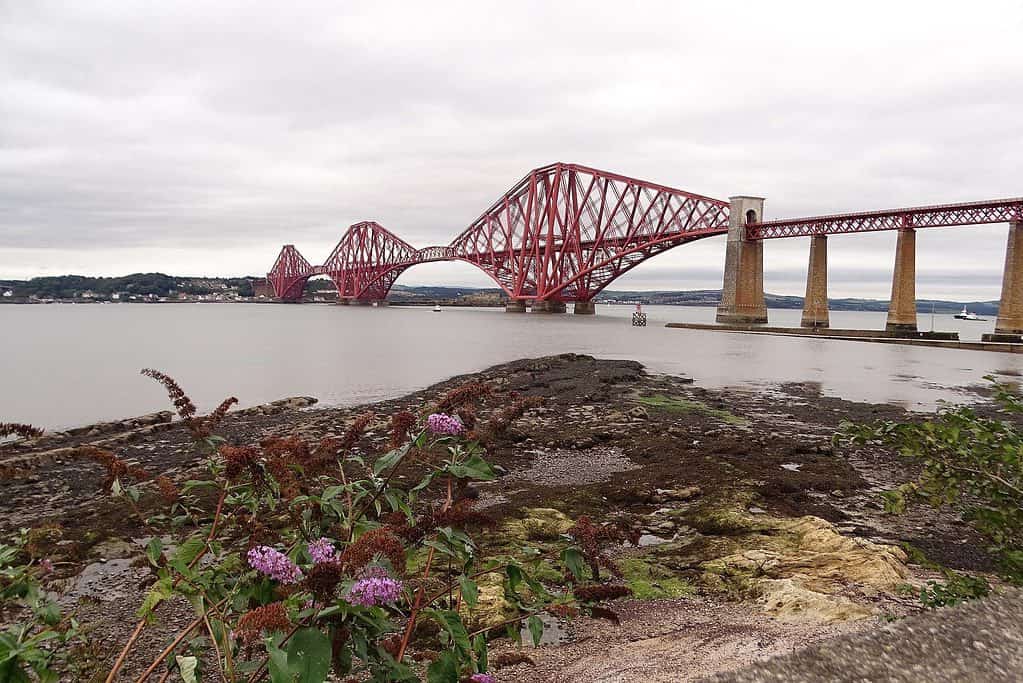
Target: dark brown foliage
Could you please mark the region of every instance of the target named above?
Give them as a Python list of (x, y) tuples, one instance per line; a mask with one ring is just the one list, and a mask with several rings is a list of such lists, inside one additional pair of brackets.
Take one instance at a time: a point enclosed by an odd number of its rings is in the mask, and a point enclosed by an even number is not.
[(407, 518), (403, 513), (397, 512), (389, 515), (381, 520), (391, 529), (393, 533), (409, 543), (417, 542), (439, 527), (445, 527), (464, 528), (470, 526), (486, 527), (495, 524), (495, 520), (489, 515), (474, 509), (475, 500), (469, 498), (460, 500), (446, 510), (429, 509), (423, 514), (417, 517), (414, 525), (410, 525)]
[(397, 448), (403, 445), (409, 438), (409, 433), (416, 422), (415, 416), (410, 411), (400, 411), (391, 415), (391, 430), (390, 447)]
[(232, 405), (238, 403), (238, 399), (234, 397), (227, 398), (212, 412), (204, 418), (196, 417), (197, 410), (195, 405), (176, 381), (166, 374), (151, 368), (145, 368), (140, 373), (159, 382), (164, 386), (177, 413), (187, 428), (195, 439), (204, 439), (210, 437), (213, 430), (224, 418)]
[(513, 422), (520, 417), (528, 410), (541, 406), (543, 401), (542, 397), (527, 397), (525, 398), (515, 399), (512, 403), (494, 413), (486, 425), (486, 432), (491, 435), (498, 435), (504, 433)]
[(632, 594), (632, 590), (628, 586), (617, 584), (586, 584), (588, 585), (578, 586), (573, 590), (574, 595), (580, 600), (584, 602), (597, 602), (611, 600), (621, 597), (627, 596)]
[(341, 553), (340, 561), (347, 573), (351, 574), (369, 564), (378, 555), (387, 559), (398, 576), (403, 575), (406, 569), (405, 550), (402, 543), (389, 528), (382, 527), (365, 532)]
[(194, 404), (177, 382), (169, 376), (159, 371), (149, 368), (145, 368), (140, 373), (161, 383), (165, 388), (171, 401), (174, 406), (177, 413), (182, 420), (189, 420), (197, 413), (196, 408)]
[(274, 631), (286, 631), (291, 625), (284, 603), (280, 602), (274, 602), (249, 611), (242, 616), (235, 630), (242, 642), (248, 644), (254, 643), (262, 633), (268, 633)]
[(457, 502), (446, 510), (439, 511), (433, 515), (433, 527), (444, 527), (448, 526), (462, 528), (472, 525), (477, 526), (492, 526), (496, 521), (489, 515), (474, 509), (476, 503), (475, 499), (465, 498)]
[(464, 384), (449, 391), (438, 403), (436, 407), (436, 412), (448, 413), (453, 412), (462, 407), (467, 406), (492, 395), (492, 388), (485, 383), (476, 381)]
[(402, 636), (398, 634), (394, 634), (384, 638), (380, 642), (380, 646), (386, 651), (394, 657), (396, 657), (399, 651), (402, 640)]
[(498, 669), (519, 664), (535, 665), (534, 660), (525, 653), (512, 651), (501, 653), (494, 656), (489, 659), (490, 666), (495, 669)]
[(547, 611), (553, 615), (562, 618), (573, 618), (578, 615), (579, 610), (575, 605), (561, 604), (548, 606)]
[(161, 496), (165, 502), (169, 504), (174, 503), (178, 499), (180, 492), (174, 482), (167, 475), (161, 475), (154, 479)]
[(10, 423), (0, 423), (0, 438), (2, 438), (13, 435), (26, 439), (40, 437), (45, 431), (28, 424)]
[(143, 469), (129, 464), (119, 458), (111, 451), (94, 446), (87, 445), (78, 447), (72, 450), (71, 457), (88, 459), (101, 465), (106, 470), (106, 476), (101, 485), (101, 489), (107, 493), (112, 492), (115, 481), (122, 479), (132, 479), (139, 482), (149, 480), (152, 476)]
[(475, 427), (478, 419), (475, 407), (471, 405), (466, 405), (458, 408), (456, 412), (457, 415), (466, 429), (472, 431)]
[(212, 431), (224, 418), (231, 407), (239, 402), (236, 397), (230, 397), (221, 402), (215, 410), (202, 420), (203, 427), (206, 431), (205, 436), (209, 436)]
[(307, 588), (312, 591), (318, 601), (328, 603), (336, 596), (338, 588), (345, 575), (343, 567), (339, 562), (323, 562), (312, 566), (306, 574), (305, 583)]
[(607, 620), (617, 626), (621, 624), (621, 621), (617, 613), (610, 609), (597, 605), (593, 605), (590, 611), (590, 615), (594, 618)]
[(600, 526), (593, 523), (588, 516), (580, 516), (574, 525), (567, 531), (578, 543), (591, 571), (593, 581), (599, 581), (599, 567), (603, 566), (609, 569), (616, 575), (620, 575), (620, 571), (612, 560), (604, 554), (603, 547), (607, 543), (623, 541), (623, 534), (618, 528), (610, 526)]
[(374, 420), (375, 416), (374, 412), (367, 412), (358, 416), (353, 422), (346, 431), (339, 445), (342, 450), (348, 450), (355, 446), (362, 437), (370, 423)]
[(219, 451), (224, 460), (225, 466), (225, 474), (230, 481), (236, 482), (247, 472), (255, 481), (262, 479), (262, 470), (259, 464), (259, 452), (255, 447), (249, 446), (239, 447), (223, 445)]

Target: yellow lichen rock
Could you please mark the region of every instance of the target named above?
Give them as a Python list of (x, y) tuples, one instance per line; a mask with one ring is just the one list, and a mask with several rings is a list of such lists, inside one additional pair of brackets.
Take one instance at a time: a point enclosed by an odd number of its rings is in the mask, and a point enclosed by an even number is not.
[(873, 614), (871, 609), (855, 603), (843, 596), (829, 595), (808, 589), (797, 578), (765, 579), (760, 581), (758, 586), (761, 593), (759, 601), (766, 612), (786, 621), (810, 620), (828, 623), (843, 622), (866, 618)]
[(912, 577), (905, 563), (907, 556), (901, 548), (843, 536), (828, 522), (817, 517), (808, 516), (794, 519), (758, 518), (761, 531), (736, 538), (737, 551), (704, 563), (704, 581), (709, 586), (748, 597), (756, 597), (768, 612), (784, 618), (808, 618), (831, 622), (862, 618), (871, 614), (871, 610), (838, 594), (851, 588), (862, 594), (871, 595), (881, 592), (891, 592)]
[(538, 530), (543, 530), (548, 533), (565, 533), (575, 523), (561, 511), (551, 508), (526, 508), (522, 519), (510, 519), (501, 526), (501, 536), (519, 541), (536, 540), (545, 540), (543, 539), (530, 539), (531, 534), (535, 536)]

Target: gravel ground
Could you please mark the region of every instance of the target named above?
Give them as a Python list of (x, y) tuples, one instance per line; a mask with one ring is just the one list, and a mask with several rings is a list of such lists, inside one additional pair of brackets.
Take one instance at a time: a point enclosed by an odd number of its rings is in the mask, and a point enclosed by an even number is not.
[(707, 680), (717, 683), (791, 683), (827, 681), (856, 683), (874, 681), (915, 683), (920, 681), (976, 683), (1016, 682), (1023, 679), (1023, 591), (1014, 590), (1001, 595), (951, 608), (932, 611), (873, 630), (845, 636), (732, 673), (719, 675)]
[(526, 683), (578, 682), (597, 683), (668, 683), (697, 680), (709, 671), (725, 671), (741, 667), (755, 661), (790, 652), (815, 642), (869, 626), (869, 622), (856, 622), (833, 626), (807, 621), (785, 623), (758, 613), (748, 605), (695, 598), (672, 600), (615, 602), (611, 605), (621, 621), (620, 627), (606, 620), (580, 618), (570, 624), (570, 632), (575, 642), (557, 647), (519, 648), (534, 661), (533, 665), (519, 664), (498, 670), (498, 680)]

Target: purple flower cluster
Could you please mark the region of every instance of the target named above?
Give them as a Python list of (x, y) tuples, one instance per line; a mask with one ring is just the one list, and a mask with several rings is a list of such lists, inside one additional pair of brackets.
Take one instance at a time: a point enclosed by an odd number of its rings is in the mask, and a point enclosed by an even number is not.
[(301, 569), (290, 560), (287, 556), (272, 548), (264, 545), (250, 549), (247, 555), (249, 565), (258, 571), (284, 584), (293, 584), (304, 578)]
[(460, 420), (456, 417), (443, 413), (433, 413), (427, 419), (427, 426), (432, 433), (440, 435), (449, 435), (456, 436), (463, 433), (464, 427)]
[(473, 683), (497, 683), (497, 679), (493, 675), (486, 673), (478, 673), (472, 675), (469, 680)]
[(360, 579), (354, 583), (349, 591), (348, 600), (353, 604), (365, 606), (379, 605), (396, 601), (400, 596), (402, 586), (401, 582), (386, 576), (371, 576)]
[(336, 550), (328, 538), (321, 538), (308, 544), (308, 551), (310, 556), (315, 564), (319, 564), (328, 562), (332, 562), (337, 559)]

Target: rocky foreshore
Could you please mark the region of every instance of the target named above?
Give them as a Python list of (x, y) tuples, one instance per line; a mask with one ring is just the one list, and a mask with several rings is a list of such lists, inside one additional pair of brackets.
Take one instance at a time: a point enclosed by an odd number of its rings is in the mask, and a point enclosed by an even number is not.
[[(542, 397), (543, 405), (528, 412), (490, 447), (489, 457), (503, 476), (477, 487), (477, 504), (498, 522), (481, 542), (499, 548), (525, 543), (554, 549), (562, 532), (582, 515), (634, 529), (640, 543), (615, 549), (612, 554), (634, 596), (611, 603), (615, 620), (549, 620), (548, 643), (536, 649), (498, 643), (495, 653), (515, 653), (497, 673), (500, 681), (684, 681), (724, 672), (842, 634), (861, 631), (921, 610), (916, 600), (902, 589), (935, 577), (935, 564), (985, 574), (993, 565), (978, 534), (951, 513), (919, 508), (897, 518), (883, 514), (877, 493), (911, 477), (890, 454), (869, 450), (835, 450), (830, 439), (841, 421), (904, 417), (901, 408), (852, 403), (819, 395), (811, 385), (786, 385), (757, 390), (706, 390), (686, 378), (650, 375), (637, 363), (566, 355), (508, 363), (373, 406), (310, 408), (316, 399), (297, 397), (231, 413), (220, 431), (230, 443), (249, 443), (274, 434), (317, 438), (342, 434), (357, 414), (371, 408), (377, 415), (367, 434), (367, 454), (387, 442), (389, 414), (419, 407), (442, 392), (471, 378), (487, 381), (499, 394)], [(166, 412), (0, 446), (2, 528), (52, 525), (60, 537), (51, 550), (66, 604), (78, 606), (82, 620), (94, 628), (98, 667), (116, 654), (151, 577), (141, 562), (144, 536), (114, 500), (96, 493), (103, 475), (90, 463), (68, 457), (74, 446), (89, 442), (113, 449), (131, 464), (180, 482), (195, 476), (202, 464), (182, 426)], [(188, 605), (179, 605), (162, 616), (169, 627), (147, 630), (139, 656), (156, 652), (175, 621), (188, 620)], [(505, 608), (498, 587), (481, 586), (481, 600), (497, 623)]]

